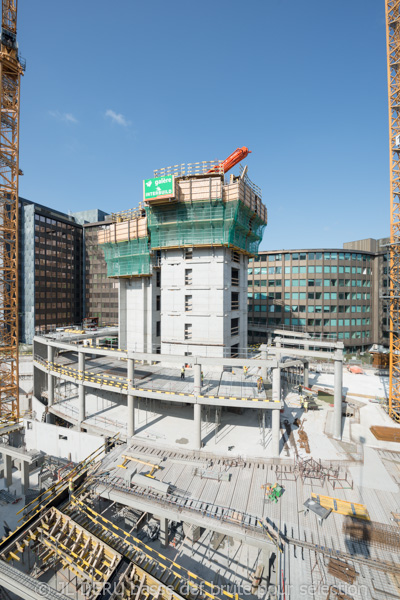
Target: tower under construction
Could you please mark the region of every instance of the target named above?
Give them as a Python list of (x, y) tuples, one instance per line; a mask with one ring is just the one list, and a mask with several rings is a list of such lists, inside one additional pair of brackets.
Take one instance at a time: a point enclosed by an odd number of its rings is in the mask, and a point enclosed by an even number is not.
[(113, 222), (99, 232), (99, 243), (103, 247), (110, 277), (119, 278), (119, 346), (130, 351), (157, 352), (190, 356), (194, 354), (219, 357), (239, 355), (247, 346), (247, 279), (248, 257), (256, 255), (267, 221), (267, 211), (261, 200), (261, 190), (249, 179), (246, 168), (242, 168), (239, 176), (230, 175), (229, 180), (225, 180), (226, 162), (215, 161), (176, 166), (155, 171), (152, 179), (144, 180), (144, 201), (137, 209), (113, 215)]

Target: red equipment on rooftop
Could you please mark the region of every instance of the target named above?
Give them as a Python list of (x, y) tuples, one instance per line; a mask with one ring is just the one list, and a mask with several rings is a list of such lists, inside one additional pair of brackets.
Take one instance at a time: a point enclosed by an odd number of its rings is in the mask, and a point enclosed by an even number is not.
[[(223, 172), (226, 173), (237, 164), (243, 160), (251, 152), (246, 146), (241, 148), (237, 148), (227, 159), (225, 159), (222, 163)], [(218, 172), (219, 168), (216, 166), (209, 170), (208, 173)]]

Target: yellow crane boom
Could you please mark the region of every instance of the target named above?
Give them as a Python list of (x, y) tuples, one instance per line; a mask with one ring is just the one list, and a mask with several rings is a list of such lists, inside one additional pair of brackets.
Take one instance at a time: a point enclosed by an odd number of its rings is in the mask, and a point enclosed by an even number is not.
[(389, 388), (389, 414), (395, 421), (400, 422), (400, 14), (399, 10), (400, 0), (385, 0), (387, 56), (388, 86), (390, 154), (390, 186), (391, 208), (389, 282), (390, 347)]
[(20, 102), (20, 78), (24, 70), (24, 66), (19, 58), (16, 36), (17, 28), (17, 0), (2, 0), (2, 26), (0, 44), (0, 210), (0, 417), (9, 416), (19, 417), (18, 356), (18, 187), (19, 165), (19, 124)]

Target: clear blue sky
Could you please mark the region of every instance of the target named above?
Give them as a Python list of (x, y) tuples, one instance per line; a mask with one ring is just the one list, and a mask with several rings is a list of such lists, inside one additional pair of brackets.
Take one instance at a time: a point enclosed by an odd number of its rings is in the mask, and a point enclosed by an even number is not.
[(20, 165), (25, 174), (20, 180), (20, 195), (66, 212), (94, 208), (112, 212), (136, 206), (142, 197), (142, 179), (153, 176), (153, 169), (178, 163), (224, 158), (239, 146), (247, 145), (253, 152), (247, 159), (251, 179), (261, 187), (270, 218), (261, 248), (341, 247), (343, 242), (366, 237), (383, 237), (389, 233), (389, 164), (384, 0), (304, 0), (205, 0), (196, 3), (189, 0), (67, 0), (19, 0), (19, 50), (27, 61), (27, 71), (22, 81)]

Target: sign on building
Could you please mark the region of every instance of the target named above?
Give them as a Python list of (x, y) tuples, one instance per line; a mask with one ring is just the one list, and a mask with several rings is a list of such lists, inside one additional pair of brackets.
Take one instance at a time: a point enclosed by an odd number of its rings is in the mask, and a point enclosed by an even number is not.
[(163, 176), (144, 180), (144, 201), (148, 201), (161, 199), (166, 198), (173, 198), (175, 195), (175, 189), (174, 176)]

